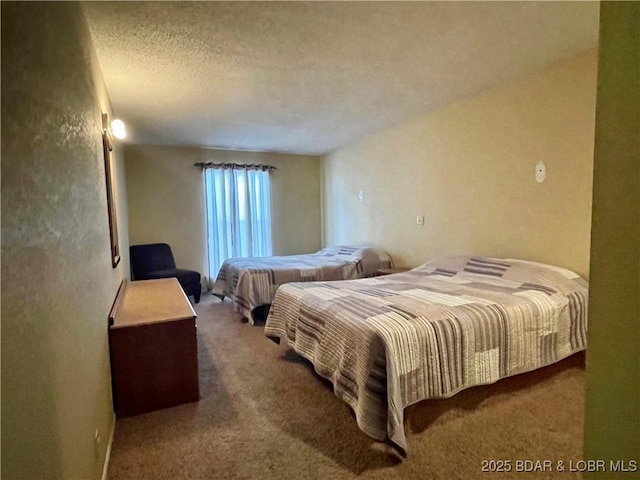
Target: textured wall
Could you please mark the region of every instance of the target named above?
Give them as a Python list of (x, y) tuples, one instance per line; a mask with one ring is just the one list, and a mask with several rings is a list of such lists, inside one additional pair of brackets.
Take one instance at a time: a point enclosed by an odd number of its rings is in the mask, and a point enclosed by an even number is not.
[[(640, 135), (640, 97), (638, 93), (640, 74), (640, 2), (601, 2), (601, 38), (599, 59), (593, 197), (592, 243), (587, 362), (587, 384), (585, 416), (585, 458), (606, 461), (607, 470), (585, 474), (585, 478), (617, 479), (640, 478)], [(636, 467), (631, 473), (611, 472), (609, 460), (628, 462), (635, 459)]]
[[(111, 268), (101, 130), (101, 112), (110, 107), (80, 3), (49, 3), (11, 2), (2, 4), (2, 406), (2, 477), (7, 479), (64, 478), (99, 478), (104, 464), (107, 442), (113, 419), (107, 334), (107, 316), (121, 279), (128, 274), (126, 258), (116, 270)], [(118, 159), (115, 166), (120, 217), (120, 247), (128, 251), (126, 207), (122, 161)], [(96, 449), (93, 437), (97, 428), (101, 431), (101, 444)]]
[(131, 244), (165, 242), (171, 245), (177, 264), (182, 268), (196, 269), (205, 275), (206, 265), (203, 180), (201, 171), (192, 165), (197, 162), (267, 163), (277, 167), (271, 178), (273, 250), (275, 255), (285, 255), (318, 251), (321, 242), (320, 225), (320, 162), (318, 157), (278, 154), (228, 151), (198, 148), (127, 145), (125, 151)]
[[(437, 255), (452, 253), (528, 258), (572, 268), (584, 275), (588, 274), (593, 145), (594, 140), (596, 52), (592, 51), (525, 78), (465, 99), (331, 153), (324, 158), (324, 244), (335, 244), (368, 241), (387, 249), (399, 265), (415, 266)], [(534, 178), (534, 166), (541, 160), (547, 163), (547, 180), (539, 185)], [(416, 225), (417, 215), (425, 215), (425, 226)], [(357, 198), (360, 188), (365, 192), (363, 202)]]

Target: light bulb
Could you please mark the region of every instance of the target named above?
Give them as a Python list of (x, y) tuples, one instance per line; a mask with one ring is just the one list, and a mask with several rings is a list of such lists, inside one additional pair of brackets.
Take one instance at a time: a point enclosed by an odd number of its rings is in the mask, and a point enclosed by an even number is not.
[(119, 119), (114, 119), (111, 123), (111, 129), (114, 136), (119, 139), (124, 139), (126, 136), (126, 130), (125, 125), (123, 121)]

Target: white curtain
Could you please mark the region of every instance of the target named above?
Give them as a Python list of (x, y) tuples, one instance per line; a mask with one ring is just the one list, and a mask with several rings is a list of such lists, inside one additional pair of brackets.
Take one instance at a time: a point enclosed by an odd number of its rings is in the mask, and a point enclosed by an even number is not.
[(208, 168), (204, 170), (208, 264), (208, 275), (210, 284), (214, 282), (224, 260), (228, 258), (268, 256), (272, 255), (270, 197), (269, 171), (236, 165), (232, 167), (216, 168)]

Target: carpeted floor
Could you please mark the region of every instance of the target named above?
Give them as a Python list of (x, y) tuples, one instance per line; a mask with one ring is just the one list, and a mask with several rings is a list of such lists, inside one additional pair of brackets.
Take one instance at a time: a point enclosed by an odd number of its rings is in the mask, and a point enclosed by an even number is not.
[[(544, 369), (503, 380), (497, 384), (469, 389), (449, 399), (426, 401), (407, 409), (408, 458), (401, 460), (383, 445), (375, 442), (359, 430), (349, 407), (332, 394), (331, 384), (317, 376), (310, 364), (285, 347), (277, 345), (263, 336), (263, 327), (250, 325), (233, 312), (229, 303), (221, 303), (209, 294), (197, 306), (201, 401), (117, 421), (109, 469), (109, 479), (352, 479), (433, 479), (580, 478), (578, 473), (556, 471), (556, 462), (581, 459), (584, 404), (584, 355), (578, 354)], [(553, 472), (528, 473), (517, 470), (516, 460), (553, 461)], [(482, 472), (483, 460), (510, 460), (510, 473)]]

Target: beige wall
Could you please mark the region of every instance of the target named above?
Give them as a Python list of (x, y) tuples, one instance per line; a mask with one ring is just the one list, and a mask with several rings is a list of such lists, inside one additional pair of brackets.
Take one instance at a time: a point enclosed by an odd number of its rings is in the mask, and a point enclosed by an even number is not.
[[(128, 273), (126, 258), (116, 270), (111, 267), (101, 129), (101, 112), (111, 110), (84, 17), (79, 3), (3, 3), (2, 8), (2, 465), (2, 479), (62, 478), (101, 478), (113, 417), (106, 318), (120, 282)], [(121, 157), (115, 164), (120, 220), (120, 245), (125, 252), (128, 248), (124, 174)], [(97, 448), (93, 439), (98, 428), (102, 439)]]
[[(455, 253), (522, 258), (551, 263), (571, 268), (586, 276), (588, 272), (592, 169), (595, 105), (596, 52), (592, 51), (514, 82), (462, 100), (333, 152), (324, 158), (324, 245), (367, 242), (386, 248), (400, 266), (416, 266), (437, 255)], [(547, 180), (540, 185), (534, 180), (534, 166), (541, 160), (547, 163)], [(416, 225), (417, 215), (425, 215), (425, 226)], [(360, 188), (364, 193), (363, 202), (357, 198)]]
[(280, 154), (230, 151), (200, 148), (130, 145), (125, 148), (126, 169), (129, 211), (129, 228), (131, 244), (165, 242), (170, 244), (179, 267), (198, 270), (205, 276), (206, 264), (203, 179), (201, 171), (192, 164), (199, 162), (267, 163), (277, 167), (271, 178), (273, 254), (286, 255), (317, 251), (321, 245), (320, 222), (320, 161), (318, 157)]
[[(619, 479), (640, 477), (640, 101), (637, 88), (640, 77), (640, 36), (638, 28), (640, 21), (640, 2), (602, 2), (601, 7), (600, 50), (599, 61), (593, 195), (593, 210), (589, 318), (585, 428), (585, 459), (605, 460), (607, 470), (584, 475), (590, 478)], [(634, 473), (612, 472), (609, 461), (624, 461), (628, 468), (631, 460), (636, 462)]]

